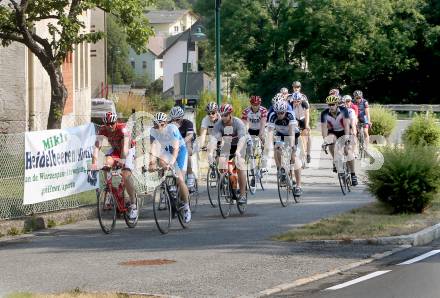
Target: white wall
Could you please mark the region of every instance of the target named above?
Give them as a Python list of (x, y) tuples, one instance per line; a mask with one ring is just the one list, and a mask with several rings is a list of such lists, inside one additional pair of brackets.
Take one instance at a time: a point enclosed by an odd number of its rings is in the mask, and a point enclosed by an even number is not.
[[(183, 63), (186, 63), (186, 52), (187, 44), (186, 40), (184, 41), (179, 41), (165, 53), (163, 61), (164, 68), (164, 72), (163, 91), (165, 92), (174, 85), (174, 74), (178, 73), (183, 71)], [(197, 66), (197, 59), (196, 52), (190, 50), (188, 62), (192, 64), (192, 70), (195, 71)]]
[[(163, 67), (163, 59), (156, 59), (155, 62), (155, 72), (154, 79), (156, 80), (160, 78), (161, 76), (162, 78), (164, 74)], [(162, 68), (161, 65), (161, 61), (162, 63)]]

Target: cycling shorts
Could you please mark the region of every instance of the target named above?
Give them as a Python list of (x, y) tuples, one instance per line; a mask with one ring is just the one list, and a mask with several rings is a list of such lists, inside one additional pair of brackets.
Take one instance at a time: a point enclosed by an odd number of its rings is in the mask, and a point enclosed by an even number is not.
[(260, 131), (258, 128), (257, 130), (253, 129), (248, 129), (248, 131), (249, 135), (254, 136), (259, 136)]
[[(121, 160), (122, 161), (120, 162), (124, 164), (124, 169), (127, 169), (132, 171), (134, 168), (135, 153), (136, 153), (135, 147), (133, 147), (129, 149), (125, 161)], [(107, 151), (106, 156), (109, 156), (113, 158), (114, 159), (121, 159), (121, 152), (112, 148)]]
[[(287, 135), (283, 135), (283, 134), (276, 133), (275, 136), (275, 140), (274, 145), (276, 145), (276, 142), (279, 141), (284, 142), (285, 137), (287, 137)], [(295, 135), (295, 146), (299, 145), (298, 144), (299, 139), (300, 135), (300, 132), (296, 132)]]

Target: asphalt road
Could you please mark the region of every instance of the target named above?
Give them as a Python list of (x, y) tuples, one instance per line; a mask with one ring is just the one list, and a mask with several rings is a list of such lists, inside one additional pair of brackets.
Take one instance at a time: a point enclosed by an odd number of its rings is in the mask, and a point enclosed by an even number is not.
[[(101, 232), (97, 220), (90, 220), (45, 231), (30, 239), (13, 242), (0, 242), (0, 296), (10, 292), (26, 291), (42, 293), (68, 291), (78, 288), (84, 291), (103, 292), (114, 291), (172, 295), (184, 297), (230, 297), (254, 295), (263, 290), (304, 277), (323, 272), (366, 258), (376, 253), (389, 250), (393, 247), (350, 245), (325, 245), (298, 243), (283, 243), (271, 240), (272, 236), (292, 228), (360, 206), (372, 200), (361, 184), (348, 196), (342, 197), (335, 174), (331, 173), (328, 161), (318, 161), (320, 152), (314, 150), (312, 167), (304, 171), (304, 194), (301, 203), (291, 205), (286, 208), (281, 207), (274, 184), (269, 184), (269, 189), (250, 197), (247, 211), (244, 216), (239, 216), (237, 211), (228, 219), (222, 219), (218, 209), (211, 208), (204, 196), (189, 230), (182, 230), (176, 220), (169, 234), (161, 235), (155, 227), (152, 212), (148, 209), (143, 211), (139, 225), (134, 229), (127, 229), (120, 219), (113, 234), (105, 235)], [(151, 260), (166, 259), (173, 263), (162, 265), (129, 266), (120, 264), (129, 261)]]
[(388, 298), (435, 298), (440, 297), (440, 285), (439, 281), (440, 269), (440, 241), (437, 241), (428, 246), (411, 248), (371, 264), (363, 266), (337, 276), (333, 276), (327, 279), (321, 280), (315, 283), (283, 292), (272, 296), (273, 297), (336, 298), (346, 298), (350, 297), (365, 298), (375, 297)]

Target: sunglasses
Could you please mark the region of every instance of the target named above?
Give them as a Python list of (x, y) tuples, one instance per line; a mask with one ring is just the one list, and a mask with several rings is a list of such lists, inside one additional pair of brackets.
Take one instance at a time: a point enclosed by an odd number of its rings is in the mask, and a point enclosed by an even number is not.
[(281, 115), (285, 114), (285, 112), (277, 112), (277, 115)]
[(337, 104), (328, 104), (328, 106), (331, 106), (329, 107), (334, 106)]
[(230, 114), (225, 114), (220, 116), (223, 118), (226, 118), (230, 116)]
[(355, 99), (358, 99), (356, 100), (361, 99), (362, 99), (362, 97), (355, 97)]
[(215, 112), (209, 112), (208, 115), (214, 115), (218, 113)]

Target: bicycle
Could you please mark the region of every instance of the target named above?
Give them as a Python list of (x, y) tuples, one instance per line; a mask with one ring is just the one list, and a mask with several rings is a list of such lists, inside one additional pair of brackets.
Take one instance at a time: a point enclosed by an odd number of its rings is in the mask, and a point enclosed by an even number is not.
[[(345, 196), (348, 192), (352, 192), (350, 188), (352, 184), (351, 179), (351, 174), (347, 164), (347, 160), (346, 158), (347, 156), (344, 147), (344, 153), (342, 156), (342, 160), (340, 161), (342, 165), (336, 167), (338, 172), (338, 179), (341, 190), (343, 194)], [(327, 147), (332, 145), (335, 143), (332, 143), (328, 144), (323, 144), (322, 147), (325, 153), (328, 154)]]
[[(133, 219), (129, 217), (129, 202), (126, 203), (124, 194), (125, 190), (125, 185), (121, 175), (122, 170), (120, 166), (117, 166), (112, 168), (108, 167), (103, 167), (100, 171), (104, 175), (102, 191), (100, 188), (96, 189), (97, 199), (97, 211), (99, 223), (101, 228), (104, 233), (109, 234), (113, 231), (116, 223), (117, 214), (122, 214), (126, 223), (129, 228), (134, 228), (137, 224), (138, 220), (138, 216)], [(118, 186), (113, 186), (113, 177), (119, 177), (121, 180)], [(134, 204), (139, 208), (137, 195), (135, 195), (135, 200)], [(91, 171), (96, 173), (98, 171)]]
[(257, 136), (251, 136), (252, 146), (248, 149), (250, 149), (246, 157), (247, 175), (246, 174), (248, 188), (251, 194), (255, 194), (257, 187), (257, 183), (258, 181), (263, 191), (265, 190), (264, 184), (265, 182), (266, 173), (261, 171), (262, 157), (262, 146), (260, 138)]
[[(235, 200), (236, 202), (237, 208), (239, 212), (242, 216), (245, 212), (247, 204), (242, 204), (238, 202), (239, 198), (238, 199), (236, 191), (233, 187), (231, 179), (230, 179), (235, 173), (230, 172), (229, 169), (227, 170), (220, 171), (220, 175), (218, 181), (218, 203), (220, 211), (222, 217), (226, 219), (230, 214), (233, 205)], [(230, 165), (234, 165), (234, 171), (236, 171), (235, 164), (234, 162), (229, 160), (228, 163), (228, 169)], [(246, 200), (247, 198), (247, 191), (246, 193)]]
[(179, 190), (177, 183), (177, 175), (174, 168), (167, 170), (160, 168), (156, 170), (162, 178), (160, 184), (155, 189), (153, 193), (153, 212), (157, 228), (163, 234), (168, 234), (171, 223), (171, 219), (177, 216), (181, 226), (185, 230), (189, 225), (189, 223), (185, 223), (184, 216), (184, 202), (180, 199)]
[(277, 186), (280, 202), (283, 207), (287, 207), (289, 203), (290, 199), (290, 193), (292, 193), (295, 203), (299, 203), (300, 199), (300, 196), (295, 194), (295, 191), (294, 191), (296, 183), (293, 178), (290, 169), (290, 165), (292, 150), (292, 148), (285, 145), (284, 141), (277, 141), (276, 144), (282, 145), (281, 154), (281, 163), (280, 167), (277, 171)]
[(358, 156), (360, 160), (366, 156), (365, 143), (365, 134), (364, 129), (367, 125), (368, 124), (359, 122), (357, 125), (357, 130), (358, 150), (359, 153)]
[[(194, 178), (194, 184), (192, 188), (188, 187), (189, 193), (189, 205), (192, 213), (195, 213), (197, 209), (199, 198), (198, 180), (195, 176)], [(186, 178), (187, 180), (188, 175), (187, 173)]]
[(308, 140), (308, 136), (304, 134), (305, 130), (302, 130), (298, 141), (299, 154), (299, 158), (301, 161), (302, 165), (302, 169), (305, 169), (307, 166), (307, 152)]

